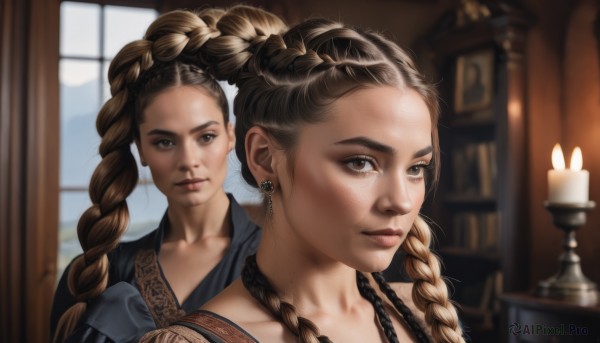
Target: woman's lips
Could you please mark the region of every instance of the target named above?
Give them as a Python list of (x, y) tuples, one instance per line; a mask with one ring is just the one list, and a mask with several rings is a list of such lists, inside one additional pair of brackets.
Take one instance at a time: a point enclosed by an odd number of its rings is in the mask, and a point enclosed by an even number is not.
[(192, 179), (186, 179), (175, 183), (175, 185), (189, 191), (199, 190), (202, 186), (207, 180), (208, 179), (203, 179), (196, 178)]
[(384, 229), (382, 230), (366, 231), (362, 233), (378, 245), (387, 248), (397, 246), (400, 244), (403, 231), (400, 229)]

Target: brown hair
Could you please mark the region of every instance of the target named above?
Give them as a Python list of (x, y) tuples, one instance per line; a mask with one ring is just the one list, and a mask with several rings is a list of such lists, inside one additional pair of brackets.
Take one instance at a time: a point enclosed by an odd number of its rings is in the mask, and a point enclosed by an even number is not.
[[(86, 302), (101, 294), (108, 286), (108, 253), (116, 247), (128, 225), (129, 215), (126, 200), (136, 186), (138, 179), (137, 165), (131, 151), (131, 144), (138, 135), (139, 125), (143, 120), (143, 111), (156, 95), (170, 87), (189, 85), (201, 88), (216, 100), (223, 113), (224, 123), (228, 123), (228, 105), (226, 97), (218, 82), (196, 65), (184, 60), (170, 59), (172, 55), (178, 56), (180, 52), (174, 52), (173, 47), (182, 42), (165, 34), (164, 27), (174, 26), (173, 16), (168, 16), (166, 25), (159, 19), (148, 29), (145, 39), (135, 41), (128, 44), (120, 50), (111, 63), (108, 74), (112, 97), (104, 104), (97, 117), (97, 130), (102, 139), (99, 150), (102, 160), (96, 168), (90, 181), (89, 192), (92, 204), (81, 216), (77, 226), (78, 237), (84, 253), (74, 260), (68, 271), (68, 287), (76, 302), (60, 318), (54, 338), (54, 342), (60, 342), (70, 335), (86, 309)], [(216, 31), (205, 24), (204, 28), (207, 32)], [(198, 17), (194, 16), (198, 25), (202, 22)]]

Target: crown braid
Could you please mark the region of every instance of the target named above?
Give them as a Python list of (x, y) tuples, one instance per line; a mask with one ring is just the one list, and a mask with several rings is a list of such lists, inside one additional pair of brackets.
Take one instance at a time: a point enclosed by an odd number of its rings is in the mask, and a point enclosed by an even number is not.
[(431, 233), (428, 226), (422, 218), (418, 217), (401, 248), (407, 252), (405, 261), (407, 273), (414, 281), (412, 296), (417, 307), (424, 312), (426, 320), (432, 327), (432, 333), (436, 342), (464, 342), (461, 329), (458, 322), (458, 316), (455, 308), (449, 299), (447, 287), (440, 273), (440, 263), (437, 257), (430, 250)]
[(304, 343), (331, 343), (330, 339), (326, 336), (320, 335), (319, 331), (316, 325), (311, 321), (298, 315), (295, 306), (285, 301), (281, 300), (273, 289), (269, 282), (259, 269), (256, 262), (256, 254), (247, 257), (245, 265), (242, 271), (242, 281), (245, 287), (249, 292), (255, 298), (273, 314), (276, 318), (284, 323), (288, 329)]

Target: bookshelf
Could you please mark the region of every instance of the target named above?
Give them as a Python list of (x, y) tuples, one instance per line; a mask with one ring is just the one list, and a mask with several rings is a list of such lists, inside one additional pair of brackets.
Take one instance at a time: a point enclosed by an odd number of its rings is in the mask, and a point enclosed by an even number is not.
[[(497, 297), (500, 292), (527, 289), (528, 269), (528, 227), (525, 215), (527, 196), (524, 192), (525, 188), (527, 161), (526, 155), (525, 70), (525, 41), (530, 19), (524, 10), (515, 7), (514, 2), (498, 1), (487, 5), (489, 16), (458, 25), (457, 16), (459, 9), (443, 17), (437, 27), (425, 40), (425, 45), (437, 75), (438, 87), (442, 101), (442, 112), (439, 130), (442, 153), (442, 170), (439, 187), (435, 195), (429, 197), (424, 210), (439, 224), (441, 231), (437, 236), (437, 248), (444, 261), (446, 274), (453, 282), (455, 290), (454, 297), (461, 305), (462, 319), (473, 331), (474, 340), (484, 339), (491, 342), (497, 339), (500, 306)], [(484, 91), (470, 94), (469, 85), (473, 83), (468, 71), (471, 64), (478, 64)]]

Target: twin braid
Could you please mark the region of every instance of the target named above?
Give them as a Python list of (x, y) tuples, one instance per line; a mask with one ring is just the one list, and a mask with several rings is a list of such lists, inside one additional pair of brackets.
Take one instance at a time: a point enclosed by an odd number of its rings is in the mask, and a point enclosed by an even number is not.
[(399, 312), (401, 314), (419, 343), (429, 343), (429, 339), (425, 333), (421, 325), (417, 320), (410, 309), (404, 303), (397, 295), (395, 292), (385, 280), (382, 274), (377, 272), (371, 274), (379, 286), (380, 289), (392, 303)]
[[(283, 322), (293, 334), (299, 337), (302, 342), (331, 342), (327, 336), (320, 335), (317, 326), (309, 320), (298, 315), (294, 306), (280, 299), (264, 275), (257, 266), (256, 255), (251, 255), (246, 259), (246, 263), (242, 273), (242, 281), (246, 289), (279, 320)], [(394, 343), (399, 343), (392, 321), (386, 311), (382, 300), (371, 286), (367, 277), (357, 270), (357, 284), (360, 294), (372, 304), (381, 325), (388, 341)], [(404, 318), (418, 342), (429, 343), (428, 337), (409, 309), (386, 282), (380, 273), (371, 273), (386, 295)]]
[(357, 271), (357, 284), (361, 295), (365, 298), (371, 302), (375, 310), (379, 321), (389, 342), (398, 343), (398, 339), (392, 322), (384, 307), (382, 300), (371, 286), (367, 277), (360, 272)]
[(123, 47), (111, 63), (108, 76), (111, 87), (112, 98), (107, 101), (99, 112), (96, 123), (97, 130), (101, 138), (99, 153), (102, 159), (93, 174), (90, 182), (89, 193), (92, 204), (82, 215), (77, 226), (78, 238), (84, 252), (74, 260), (68, 271), (68, 287), (77, 302), (60, 317), (53, 342), (62, 342), (71, 334), (87, 307), (87, 302), (101, 294), (107, 288), (109, 266), (108, 253), (116, 247), (128, 225), (129, 215), (126, 200), (136, 186), (138, 179), (137, 165), (130, 148), (137, 131), (133, 90), (141, 75), (153, 67), (155, 59), (162, 62), (174, 60), (186, 49), (193, 50), (204, 43), (200, 37), (205, 35), (207, 40), (217, 34), (215, 30), (203, 22), (196, 14), (180, 11), (158, 19), (149, 28), (145, 39), (132, 42)]
[(418, 217), (401, 248), (407, 252), (405, 261), (407, 273), (414, 283), (412, 296), (416, 306), (425, 313), (426, 320), (431, 326), (433, 338), (437, 342), (447, 342), (451, 343), (464, 342), (456, 310), (448, 296), (448, 290), (440, 272), (440, 263), (438, 259), (430, 250), (431, 233), (429, 227), (422, 218)]
[(331, 343), (330, 339), (326, 336), (320, 335), (318, 328), (314, 323), (307, 319), (297, 315), (295, 307), (291, 304), (280, 299), (258, 267), (256, 261), (256, 255), (252, 255), (247, 257), (245, 266), (242, 272), (242, 281), (246, 289), (279, 320), (283, 322), (293, 334), (299, 337), (300, 341), (304, 343)]

